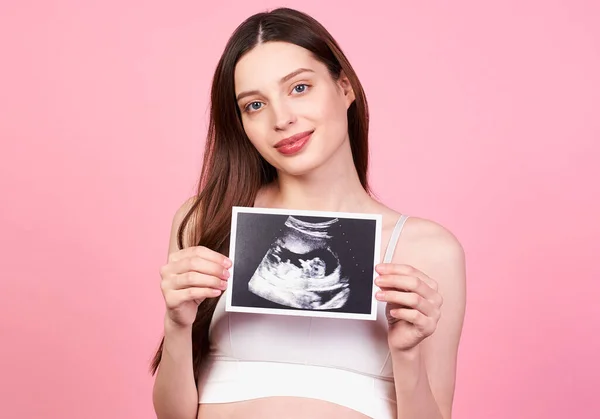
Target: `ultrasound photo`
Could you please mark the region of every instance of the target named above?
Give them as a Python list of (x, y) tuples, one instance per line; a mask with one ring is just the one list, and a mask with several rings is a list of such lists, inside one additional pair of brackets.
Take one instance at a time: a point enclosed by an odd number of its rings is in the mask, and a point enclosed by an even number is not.
[(377, 303), (374, 297), (375, 266), (379, 259), (381, 216), (377, 214), (368, 214), (233, 207), (229, 257), (233, 262), (226, 300), (226, 311), (375, 320)]

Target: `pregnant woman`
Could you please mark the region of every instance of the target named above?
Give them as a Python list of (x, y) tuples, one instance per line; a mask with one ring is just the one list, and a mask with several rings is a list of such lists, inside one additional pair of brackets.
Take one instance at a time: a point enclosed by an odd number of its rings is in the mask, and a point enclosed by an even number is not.
[[(248, 17), (233, 33), (218, 63), (212, 84), (210, 122), (198, 194), (183, 204), (174, 217), (167, 261), (161, 269), (161, 287), (165, 302), (164, 336), (151, 367), (156, 376), (152, 398), (158, 419), (328, 419), (337, 418), (360, 419), (451, 419), (455, 383), (456, 361), (465, 307), (465, 265), (463, 248), (451, 232), (433, 221), (400, 213), (372, 197), (367, 179), (368, 157), (368, 106), (360, 81), (340, 47), (325, 28), (307, 14), (282, 8)], [(382, 214), (381, 261), (376, 267), (377, 321), (224, 312), (229, 273), (228, 244), (232, 206), (314, 210)], [(300, 265), (298, 281), (325, 274), (326, 257), (311, 257)], [(385, 176), (400, 197), (405, 184), (419, 182), (419, 172), (408, 179), (391, 172)], [(381, 88), (396, 90), (394, 79), (379, 79)], [(402, 140), (388, 136), (376, 139), (380, 147)], [(394, 153), (399, 166), (410, 155)], [(395, 117), (395, 109), (385, 110)], [(303, 279), (304, 269), (311, 274)]]

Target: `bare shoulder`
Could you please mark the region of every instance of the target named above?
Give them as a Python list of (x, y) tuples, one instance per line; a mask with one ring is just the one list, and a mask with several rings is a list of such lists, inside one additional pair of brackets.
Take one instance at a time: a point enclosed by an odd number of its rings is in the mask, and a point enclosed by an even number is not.
[(179, 250), (178, 239), (178, 235), (179, 229), (182, 223), (186, 216), (192, 208), (196, 200), (195, 195), (185, 200), (176, 210), (172, 218), (172, 221), (170, 234), (168, 250), (168, 255)]
[(432, 262), (436, 261), (441, 262), (453, 260), (460, 262), (464, 257), (464, 249), (461, 243), (454, 233), (444, 226), (433, 220), (411, 216), (406, 222), (402, 235), (403, 240), (406, 252), (414, 257)]
[(408, 265), (419, 270), (437, 281), (441, 289), (452, 288), (456, 290), (464, 289), (466, 280), (465, 253), (463, 246), (455, 234), (446, 227), (436, 221), (416, 216), (409, 216), (402, 231), (393, 259), (394, 263)]
[(192, 196), (185, 200), (176, 210), (173, 217), (172, 224), (172, 228), (178, 229), (182, 222), (185, 217), (192, 208), (196, 200), (196, 196)]

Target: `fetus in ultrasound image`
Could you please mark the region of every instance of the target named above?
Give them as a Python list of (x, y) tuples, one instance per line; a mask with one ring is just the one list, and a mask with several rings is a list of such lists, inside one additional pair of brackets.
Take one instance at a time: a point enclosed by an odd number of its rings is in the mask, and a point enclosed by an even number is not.
[(375, 310), (373, 294), (374, 264), (378, 256), (375, 249), (379, 242), (377, 232), (379, 227), (377, 219), (337, 213), (300, 214), (286, 211), (272, 212), (267, 209), (239, 208), (233, 213), (230, 243), (230, 256), (234, 263), (227, 295), (227, 310), (243, 312), (300, 315), (341, 318), (345, 316), (356, 318), (374, 319)]
[(336, 218), (324, 222), (312, 223), (289, 216), (285, 223), (285, 228), (282, 235), (276, 239), (265, 255), (248, 284), (249, 290), (253, 293), (272, 302), (295, 308), (320, 310), (341, 308), (348, 300), (350, 290), (347, 277), (342, 276), (340, 261), (331, 248), (331, 236), (328, 231), (340, 220)]

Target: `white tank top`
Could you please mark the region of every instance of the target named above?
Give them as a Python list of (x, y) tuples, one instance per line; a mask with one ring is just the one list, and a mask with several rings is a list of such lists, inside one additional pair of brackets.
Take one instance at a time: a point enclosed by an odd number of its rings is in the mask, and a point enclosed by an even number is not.
[[(390, 419), (396, 417), (396, 401), (391, 360), (387, 339), (387, 320), (385, 314), (385, 303), (377, 301), (377, 321), (356, 320), (225, 312), (225, 298), (221, 298), (215, 310), (209, 329), (211, 344), (210, 352), (204, 360), (198, 384), (199, 403), (225, 403), (274, 396), (290, 396), (320, 399), (347, 407), (376, 419)], [(390, 263), (401, 232), (408, 216), (402, 215), (397, 221), (386, 250), (384, 262)]]

